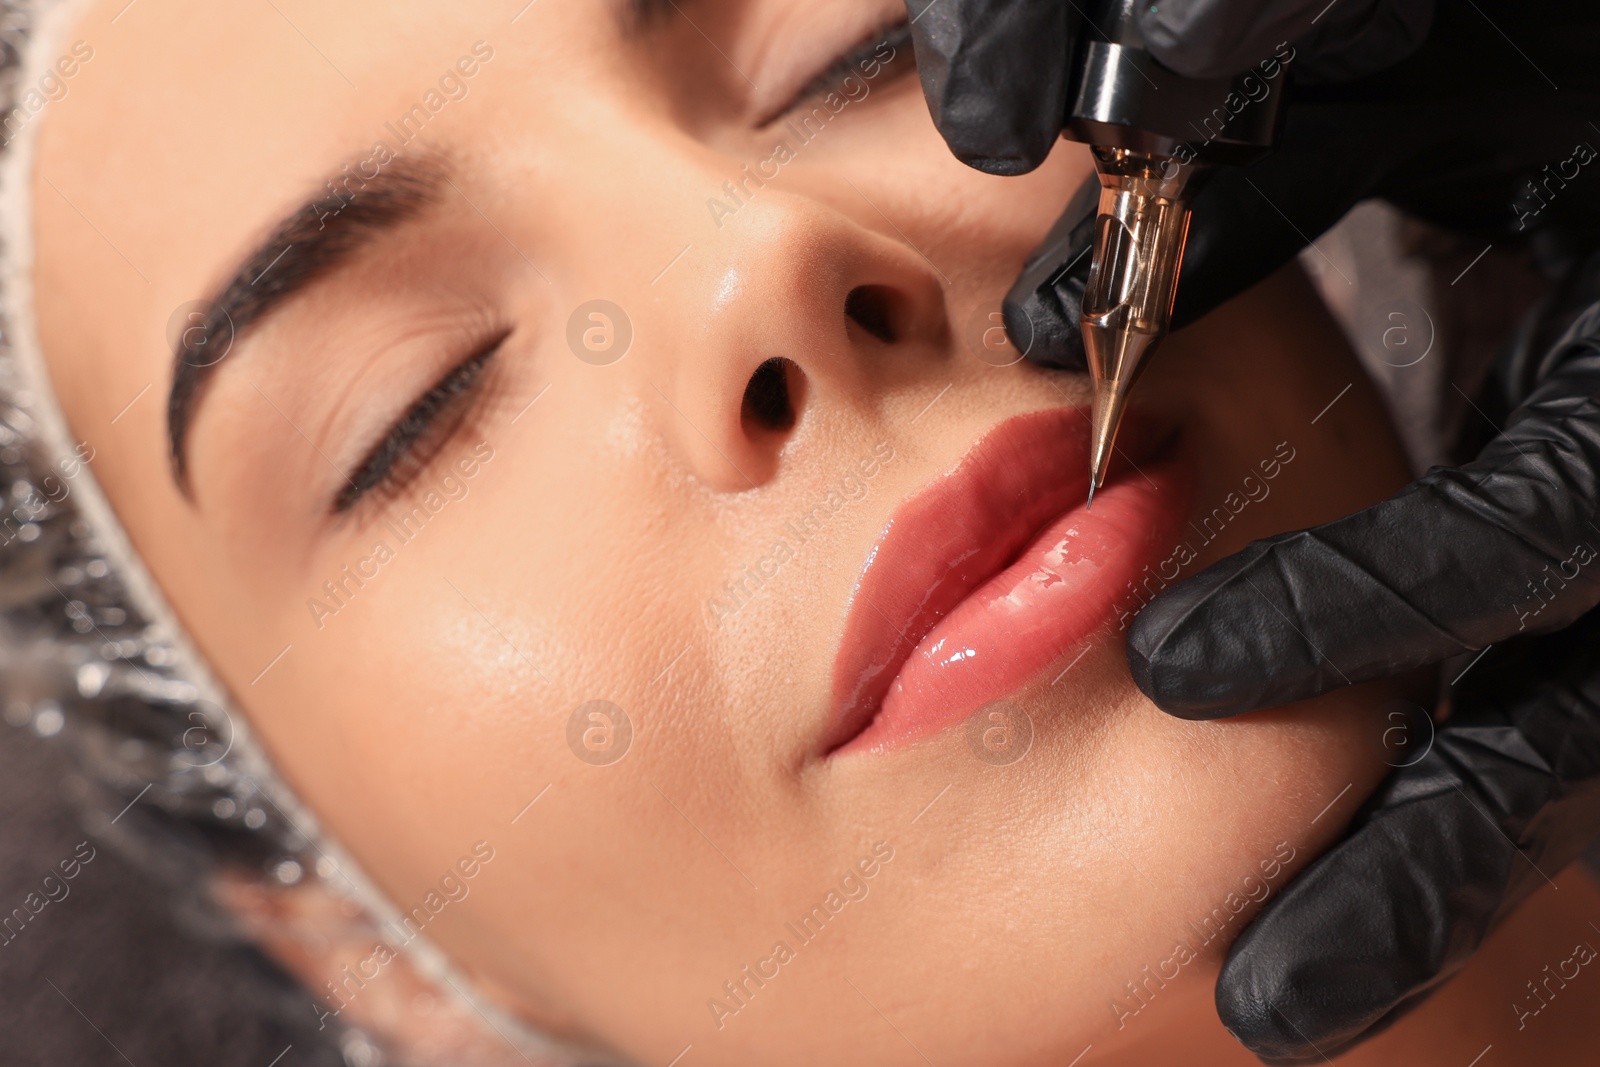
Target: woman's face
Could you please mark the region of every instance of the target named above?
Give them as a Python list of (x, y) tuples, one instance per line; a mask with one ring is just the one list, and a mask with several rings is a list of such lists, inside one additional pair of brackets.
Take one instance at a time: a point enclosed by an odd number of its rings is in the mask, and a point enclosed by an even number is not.
[[(1090, 164), (1071, 144), (1026, 178), (989, 178), (954, 161), (930, 125), (897, 0), (375, 3), (112, 1), (95, 6), (61, 43), (74, 71), (43, 111), (35, 185), (39, 329), (73, 432), (95, 448), (93, 469), (160, 585), (300, 795), (400, 907), (507, 1005), (546, 1026), (664, 1064), (690, 1045), (694, 1063), (1055, 1063), (1155, 1031), (1167, 1006), (1196, 996), (1250, 907), (1328, 840), (1383, 768), (1364, 728), (1370, 690), (1226, 723), (1179, 722), (1144, 701), (1127, 676), (1121, 626), (1153, 589), (1258, 536), (1336, 516), (1393, 488), (1404, 474), (1371, 395), (1302, 280), (1285, 275), (1169, 342), (1148, 376), (1117, 480), (1083, 513), (1086, 380), (1031, 368), (998, 340), (997, 301)], [(169, 462), (171, 405), (184, 482)], [(175, 375), (172, 344), (195, 341)]]

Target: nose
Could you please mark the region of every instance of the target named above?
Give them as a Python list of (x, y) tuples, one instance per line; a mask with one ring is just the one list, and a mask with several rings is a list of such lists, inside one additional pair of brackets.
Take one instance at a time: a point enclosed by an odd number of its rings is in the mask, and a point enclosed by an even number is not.
[(943, 290), (935, 270), (908, 244), (810, 196), (770, 189), (725, 220), (717, 239), (694, 269), (676, 274), (668, 303), (680, 310), (652, 324), (655, 344), (647, 364), (653, 397), (672, 411), (663, 424), (698, 481), (719, 491), (735, 492), (763, 485), (777, 474), (783, 445), (810, 420), (836, 408), (870, 414), (893, 383), (919, 378), (948, 355), (950, 334)]

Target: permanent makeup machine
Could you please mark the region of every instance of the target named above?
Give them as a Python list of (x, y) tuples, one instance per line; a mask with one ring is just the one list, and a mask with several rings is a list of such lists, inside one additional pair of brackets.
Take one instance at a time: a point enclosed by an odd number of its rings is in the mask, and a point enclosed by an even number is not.
[(1276, 136), (1291, 49), (1285, 44), (1250, 70), (1232, 78), (1201, 79), (1183, 76), (1158, 62), (1148, 50), (1133, 15), (1140, 0), (1101, 0), (1084, 6), (1062, 136), (1091, 145), (1101, 186), (1091, 265), (1081, 310), (1081, 334), (1094, 387), (1090, 501), (1105, 479), (1116, 436), (1133, 384), (1161, 339), (1168, 332), (1193, 199), (1215, 165), (1248, 163), (1269, 151)]

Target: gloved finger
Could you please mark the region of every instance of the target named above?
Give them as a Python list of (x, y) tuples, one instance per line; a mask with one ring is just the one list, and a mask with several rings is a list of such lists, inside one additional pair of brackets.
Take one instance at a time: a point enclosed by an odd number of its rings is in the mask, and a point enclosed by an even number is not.
[(1002, 303), (1002, 315), (1009, 338), (1030, 361), (1041, 366), (1083, 372), (1087, 367), (1079, 326), (1080, 310), (1090, 262), (1100, 188), (1098, 177), (1090, 173), (1054, 225), (1030, 257)]
[(1380, 811), (1358, 831), (1297, 876), (1235, 942), (1217, 981), (1216, 1002), (1220, 1018), (1237, 1039), (1268, 1063), (1321, 1062), (1394, 1021), (1436, 982), (1456, 972), (1486, 937), (1514, 865), (1527, 862), (1472, 800), (1452, 787), (1454, 779), (1439, 775), (1437, 781), (1409, 779), (1400, 787), (1418, 794)]
[(1160, 708), (1185, 718), (1214, 718), (1302, 699), (1341, 685), (1387, 676), (1528, 632), (1546, 632), (1568, 625), (1600, 601), (1600, 302), (1579, 318), (1560, 345), (1566, 356), (1476, 461), (1460, 469), (1437, 468), (1388, 501), (1322, 526), (1262, 540), (1157, 596), (1137, 617), (1128, 635), (1128, 661), (1137, 684)]
[(1340, 3), (1326, 8), (1307, 35), (1296, 43), (1298, 60), (1296, 71), (1301, 82), (1345, 81), (1389, 68), (1421, 47), (1433, 28), (1435, 0), (1383, 0), (1366, 6)]
[(1388, 67), (1419, 47), (1430, 29), (1434, 0), (1341, 0), (1336, 4), (1317, 0), (1164, 0), (1140, 7), (1135, 16), (1148, 48), (1165, 66), (1190, 77), (1211, 78), (1236, 76), (1275, 52), (1280, 43), (1294, 43), (1301, 67), (1313, 67), (1320, 79), (1353, 78)]
[[(1141, 5), (1134, 16), (1147, 46), (1158, 60), (1178, 73), (1197, 78), (1218, 78), (1238, 75), (1272, 53), (1276, 43), (1297, 41), (1307, 34), (1327, 0), (1161, 0), (1156, 4)], [(1384, 0), (1341, 0), (1362, 10), (1373, 7)]]
[(1600, 613), (1558, 635), (1514, 643), (1488, 657), (1473, 676), (1479, 681), (1421, 759), (1390, 777), (1346, 839), (1296, 877), (1236, 941), (1219, 976), (1215, 999), (1224, 1024), (1255, 1053), (1271, 1063), (1319, 1062), (1392, 1023), (1465, 964), (1497, 922), (1573, 860), (1600, 830), (1600, 666), (1585, 652), (1600, 640)]
[(1034, 169), (1045, 159), (1060, 133), (1065, 113), (1068, 75), (1072, 54), (1070, 5), (1032, 0), (906, 0), (919, 76), (934, 123), (954, 154), (966, 164), (995, 175), (1018, 175)]

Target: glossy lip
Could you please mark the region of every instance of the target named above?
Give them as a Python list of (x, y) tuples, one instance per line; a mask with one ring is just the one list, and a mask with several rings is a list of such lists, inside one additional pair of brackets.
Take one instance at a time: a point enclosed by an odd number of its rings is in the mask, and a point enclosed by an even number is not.
[(1174, 431), (1145, 420), (1129, 419), (1118, 436), (1118, 452), (1124, 457), (1087, 512), (1089, 420), (1080, 408), (1057, 408), (1011, 418), (988, 431), (957, 464), (896, 509), (861, 568), (833, 675), (833, 705), (824, 748), (828, 752), (895, 749), (967, 718), (973, 711), (1022, 687), (1112, 616), (1121, 601), (1132, 601), (1130, 582), (1172, 550), (1189, 503)]

